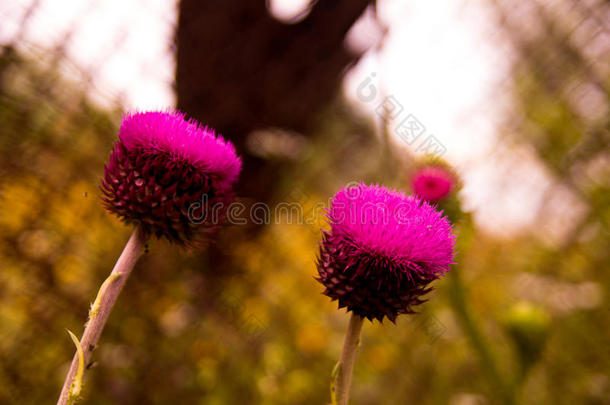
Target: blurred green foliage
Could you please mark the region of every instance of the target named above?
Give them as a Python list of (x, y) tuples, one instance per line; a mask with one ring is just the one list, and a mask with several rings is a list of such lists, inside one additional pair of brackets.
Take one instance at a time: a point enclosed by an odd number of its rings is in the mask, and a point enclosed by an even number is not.
[[(530, 234), (501, 239), (486, 234), (459, 210), (459, 196), (451, 196), (450, 209), (459, 237), (455, 285), (449, 278), (439, 281), (418, 315), (400, 317), (396, 325), (365, 323), (352, 392), (353, 404), (467, 404), (513, 402), (521, 404), (610, 404), (610, 316), (608, 294), (610, 289), (608, 161), (604, 148), (583, 149), (585, 141), (599, 144), (600, 137), (584, 138), (583, 133), (604, 131), (604, 123), (574, 118), (564, 101), (550, 95), (535, 76), (520, 72), (516, 85), (526, 119), (519, 141), (531, 143), (548, 166), (566, 174), (605, 154), (600, 175), (574, 176), (569, 179), (590, 210), (565, 243), (553, 246)], [(348, 316), (320, 293), (322, 289), (313, 278), (322, 217), (314, 224), (292, 224), (281, 216), (252, 239), (242, 236), (238, 225), (223, 231), (219, 237), (233, 239), (231, 254), (242, 267), (240, 274), (225, 274), (201, 252), (187, 252), (155, 240), (137, 266), (111, 316), (95, 355), (96, 364), (86, 373), (83, 404), (325, 404), (329, 398), (329, 376), (339, 354)], [(24, 57), (5, 47), (0, 65), (0, 403), (38, 404), (54, 402), (75, 349), (64, 329), (80, 334), (91, 303), (127, 239), (130, 230), (101, 208), (98, 184), (116, 133), (122, 108), (104, 109), (89, 102), (84, 88), (66, 79), (56, 64)], [(339, 101), (324, 115), (315, 137), (307, 141), (295, 163), (299, 170), (278, 174), (284, 192), (276, 200), (302, 203), (306, 215), (347, 181), (380, 181), (406, 189), (412, 157), (398, 147), (386, 147), (376, 139), (371, 123), (357, 117)], [(509, 391), (504, 401), (489, 373), (494, 367), (500, 386)]]

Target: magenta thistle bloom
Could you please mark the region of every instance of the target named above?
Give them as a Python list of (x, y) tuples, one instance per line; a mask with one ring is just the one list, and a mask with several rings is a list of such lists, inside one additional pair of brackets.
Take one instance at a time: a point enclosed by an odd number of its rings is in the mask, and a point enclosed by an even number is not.
[(430, 290), (429, 283), (443, 275), (453, 262), (455, 240), (450, 222), (425, 201), (376, 185), (369, 186), (362, 184), (340, 190), (333, 198), (327, 215), (331, 230), (324, 232), (317, 264), (319, 276), (317, 280), (326, 287), (324, 294), (334, 300), (338, 300), (339, 308), (345, 307), (356, 315), (381, 321), (386, 317), (394, 322), (398, 314), (414, 312), (412, 307), (423, 302), (422, 296)]
[[(241, 169), (241, 160), (237, 157), (234, 146), (207, 127), (202, 128), (196, 121), (186, 121), (183, 112), (137, 112), (124, 115), (115, 146), (107, 165), (101, 187), (106, 208), (128, 223), (139, 224), (144, 231), (180, 244), (191, 244), (199, 236), (216, 228), (225, 215), (227, 208), (233, 197), (233, 188)], [(205, 221), (193, 221), (188, 210), (198, 203), (199, 213), (198, 218), (205, 216)], [(216, 212), (212, 215), (201, 215), (213, 207)]]
[(451, 192), (454, 187), (454, 179), (451, 173), (442, 167), (438, 166), (428, 166), (421, 169), (415, 173), (412, 179), (412, 187), (415, 194), (428, 201), (438, 201), (446, 197)]

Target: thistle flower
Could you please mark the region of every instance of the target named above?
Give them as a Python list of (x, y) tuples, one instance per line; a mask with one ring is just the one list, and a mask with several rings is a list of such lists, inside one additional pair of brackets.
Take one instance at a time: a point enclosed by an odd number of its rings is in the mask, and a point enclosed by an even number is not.
[(356, 352), (359, 344), (359, 338), (364, 318), (382, 320), (386, 317), (393, 322), (399, 314), (414, 312), (413, 307), (423, 302), (422, 296), (430, 291), (429, 284), (449, 270), (453, 261), (455, 240), (450, 222), (425, 201), (381, 186), (361, 184), (344, 188), (334, 195), (327, 213), (330, 230), (324, 233), (317, 264), (319, 276), (317, 280), (325, 286), (324, 294), (337, 301), (340, 308), (345, 307), (352, 313), (346, 333), (341, 356), (332, 374), (331, 383), (331, 402), (340, 405), (347, 405)]
[[(136, 112), (124, 116), (119, 132), (119, 138), (110, 157), (101, 186), (104, 196), (105, 207), (126, 222), (139, 225), (144, 233), (166, 238), (179, 244), (192, 243), (201, 233), (215, 229), (222, 219), (233, 196), (233, 186), (237, 179), (241, 168), (241, 161), (236, 155), (233, 145), (215, 134), (214, 130), (200, 127), (195, 121), (186, 121), (184, 114), (177, 112)], [(193, 221), (189, 216), (189, 208), (195, 203), (200, 203), (201, 214), (206, 216), (205, 221)], [(211, 207), (219, 207), (214, 215), (206, 215)]]
[[(119, 138), (114, 147), (107, 165), (101, 187), (106, 208), (128, 223), (134, 224), (135, 228), (110, 275), (102, 284), (89, 313), (89, 318), (80, 341), (70, 332), (77, 347), (58, 401), (58, 405), (73, 403), (81, 391), (84, 365), (89, 363), (114, 304), (141, 254), (148, 238), (153, 235), (181, 244), (194, 244), (197, 236), (215, 229), (225, 214), (233, 194), (233, 187), (241, 168), (241, 160), (236, 156), (234, 146), (207, 128), (201, 128), (195, 121), (186, 121), (184, 114), (176, 112), (144, 112), (127, 114), (124, 118), (119, 131)], [(211, 207), (214, 212), (202, 221), (193, 221), (191, 209), (197, 203), (206, 215)]]
[(324, 294), (337, 301), (340, 308), (345, 307), (360, 317), (382, 321), (386, 317), (393, 322), (399, 314), (414, 312), (413, 307), (423, 302), (422, 296), (431, 290), (429, 284), (449, 270), (453, 260), (454, 238), (450, 222), (425, 201), (376, 185), (369, 186), (361, 184), (340, 190), (334, 197), (327, 212), (330, 230), (324, 233), (317, 264), (319, 276), (317, 280), (326, 287)]
[(447, 170), (441, 166), (433, 165), (435, 166), (426, 166), (417, 171), (412, 178), (412, 187), (415, 194), (423, 199), (427, 201), (439, 201), (446, 197), (454, 188), (454, 178), (450, 171)]

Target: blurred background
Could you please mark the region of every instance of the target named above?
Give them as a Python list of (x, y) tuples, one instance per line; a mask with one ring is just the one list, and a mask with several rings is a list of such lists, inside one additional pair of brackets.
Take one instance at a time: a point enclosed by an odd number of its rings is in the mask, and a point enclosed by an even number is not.
[(352, 404), (610, 404), (610, 151), (609, 145), (610, 3), (602, 0), (451, 1), (363, 0), (174, 1), (16, 0), (0, 4), (0, 404), (39, 404), (55, 402), (75, 348), (65, 329), (81, 334), (90, 304), (121, 251), (131, 231), (102, 208), (98, 186), (124, 110), (177, 107), (221, 132), (236, 144), (246, 164), (238, 190), (242, 202), (301, 203), (305, 221), (291, 221), (285, 212), (272, 217), (267, 226), (228, 226), (205, 251), (184, 251), (159, 240), (150, 243), (114, 309), (86, 378), (82, 404), (328, 404), (330, 374), (340, 352), (348, 315), (322, 294), (322, 288), (313, 278), (322, 218), (315, 211), (342, 185), (351, 181), (379, 182), (409, 191), (411, 173), (429, 155), (447, 160), (461, 177), (462, 189), (446, 204), (458, 235), (458, 256), (451, 276), (439, 281), (417, 315), (399, 317), (397, 323), (365, 323), (352, 391)]

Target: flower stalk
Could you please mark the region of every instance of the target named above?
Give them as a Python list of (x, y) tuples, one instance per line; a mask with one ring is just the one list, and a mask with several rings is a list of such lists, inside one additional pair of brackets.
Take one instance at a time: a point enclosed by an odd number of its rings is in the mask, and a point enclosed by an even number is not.
[[(57, 405), (66, 405), (75, 401), (74, 397), (79, 395), (82, 384), (82, 373), (78, 373), (79, 364), (89, 364), (93, 353), (104, 327), (122, 289), (139, 257), (141, 256), (147, 237), (140, 227), (136, 227), (114, 267), (110, 275), (102, 285), (89, 313), (89, 318), (80, 342), (81, 354), (79, 350), (75, 354), (65, 380)], [(72, 388), (77, 386), (78, 390)]]
[(449, 278), (449, 294), (453, 309), (456, 314), (459, 324), (468, 338), (481, 363), (486, 370), (486, 374), (491, 385), (498, 397), (499, 403), (506, 405), (514, 405), (514, 394), (511, 386), (504, 381), (501, 375), (500, 370), (495, 357), (492, 352), (477, 323), (470, 313), (467, 302), (466, 289), (461, 278), (459, 266), (453, 270)]
[(363, 318), (353, 313), (352, 312), (345, 338), (341, 356), (333, 371), (333, 375), (331, 381), (331, 399), (332, 405), (348, 405), (349, 394), (356, 354), (360, 340), (360, 335), (363, 323)]

